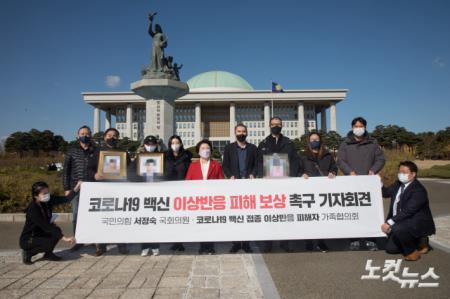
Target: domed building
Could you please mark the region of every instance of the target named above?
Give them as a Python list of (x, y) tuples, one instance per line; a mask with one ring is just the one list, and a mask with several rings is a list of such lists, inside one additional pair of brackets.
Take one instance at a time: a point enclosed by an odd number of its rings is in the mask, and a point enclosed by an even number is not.
[[(270, 132), (269, 121), (272, 116), (280, 116), (283, 120), (283, 134), (291, 139), (298, 138), (308, 131), (317, 129), (330, 130), (336, 131), (336, 104), (345, 99), (348, 90), (342, 89), (300, 90), (287, 90), (275, 93), (270, 90), (256, 90), (243, 78), (235, 74), (224, 71), (209, 71), (197, 75), (188, 80), (189, 93), (175, 101), (174, 115), (168, 114), (167, 103), (163, 101), (155, 101), (150, 111), (146, 111), (146, 104), (144, 99), (132, 92), (83, 92), (83, 100), (94, 107), (94, 122), (93, 131), (98, 133), (101, 129), (101, 112), (105, 112), (104, 129), (113, 126), (120, 131), (121, 137), (127, 137), (133, 140), (140, 140), (144, 138), (144, 133), (158, 135), (163, 138), (165, 143), (171, 133), (164, 130), (165, 124), (174, 124), (174, 133), (180, 135), (186, 147), (194, 146), (201, 139), (208, 138), (221, 152), (225, 145), (234, 141), (234, 126), (239, 123), (245, 124), (248, 128), (248, 141), (258, 145)], [(156, 123), (156, 132), (149, 132), (145, 130), (147, 118), (151, 121)], [(329, 125), (327, 125), (327, 112), (329, 108)]]

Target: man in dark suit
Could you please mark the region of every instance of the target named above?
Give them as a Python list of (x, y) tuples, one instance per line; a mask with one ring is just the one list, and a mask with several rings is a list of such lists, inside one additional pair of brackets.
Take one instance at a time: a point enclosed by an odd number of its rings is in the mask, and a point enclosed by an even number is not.
[[(275, 116), (269, 120), (270, 130), (270, 134), (259, 144), (258, 148), (257, 169), (258, 167), (257, 174), (261, 179), (264, 175), (264, 155), (272, 155), (275, 153), (287, 154), (289, 162), (289, 177), (299, 177), (299, 172), (300, 160), (293, 142), (291, 139), (282, 134), (282, 118)], [(289, 245), (289, 240), (280, 241), (280, 247), (287, 252), (291, 252), (292, 250)], [(267, 253), (272, 251), (273, 243), (272, 241), (265, 241), (263, 251)]]
[(436, 230), (432, 215), (429, 206), (429, 202), (426, 189), (417, 179), (417, 175), (418, 169), (415, 163), (408, 161), (404, 161), (399, 164), (398, 180), (391, 186), (382, 188), (383, 198), (391, 197), (390, 208), (386, 222), (381, 227), (382, 231), (387, 234), (388, 238), (386, 246), (386, 252), (393, 254), (402, 253), (407, 261), (415, 261), (419, 259), (422, 254), (426, 254), (432, 249), (428, 243), (428, 236), (434, 234)]
[[(247, 132), (247, 127), (243, 124), (238, 124), (235, 129), (236, 142), (227, 145), (224, 150), (222, 168), (226, 176), (231, 179), (246, 179), (250, 178), (252, 179), (256, 177), (257, 169), (257, 147), (254, 145), (246, 142)], [(242, 249), (246, 252), (249, 253), (253, 252), (248, 241), (241, 242), (233, 242), (233, 245), (229, 253), (235, 253)]]

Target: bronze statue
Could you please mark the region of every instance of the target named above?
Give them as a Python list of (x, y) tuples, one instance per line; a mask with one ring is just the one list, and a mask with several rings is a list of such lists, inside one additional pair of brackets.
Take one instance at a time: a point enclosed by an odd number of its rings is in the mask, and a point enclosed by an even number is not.
[(148, 32), (151, 37), (153, 41), (151, 59), (150, 71), (157, 72), (164, 72), (164, 66), (163, 62), (164, 56), (164, 50), (168, 44), (167, 36), (163, 32), (161, 26), (158, 24), (155, 25), (155, 31), (152, 30), (153, 20), (154, 16), (158, 13), (149, 14), (149, 25)]
[(143, 78), (154, 79), (160, 79), (162, 78), (176, 80), (180, 80), (179, 74), (179, 70), (183, 66), (178, 66), (178, 64), (173, 64), (173, 57), (171, 56), (166, 57), (164, 51), (168, 44), (168, 40), (161, 27), (158, 23), (155, 27), (153, 32), (153, 22), (154, 16), (158, 14), (155, 12), (148, 15), (149, 22), (148, 33), (152, 37), (152, 41), (151, 62), (149, 67), (143, 67), (141, 70), (141, 74)]

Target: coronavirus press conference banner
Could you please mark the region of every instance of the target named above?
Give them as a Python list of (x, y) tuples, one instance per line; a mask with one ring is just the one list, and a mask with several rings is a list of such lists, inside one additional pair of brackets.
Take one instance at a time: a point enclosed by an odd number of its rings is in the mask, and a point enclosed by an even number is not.
[(130, 183), (82, 183), (76, 232), (77, 243), (121, 243), (166, 242), (228, 241), (251, 240), (313, 239), (335, 238), (374, 237), (384, 236), (379, 228), (383, 222), (383, 208), (380, 178), (376, 176), (349, 176), (330, 179), (325, 177), (305, 179), (300, 178), (239, 180), (180, 181), (174, 182)]

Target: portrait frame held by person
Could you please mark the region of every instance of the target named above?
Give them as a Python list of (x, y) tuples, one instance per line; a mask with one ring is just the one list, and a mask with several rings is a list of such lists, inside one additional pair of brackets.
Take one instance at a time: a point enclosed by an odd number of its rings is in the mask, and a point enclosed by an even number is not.
[(155, 168), (154, 174), (159, 175), (163, 175), (164, 169), (164, 153), (154, 152), (152, 153), (142, 153), (137, 156), (136, 161), (137, 161), (136, 174), (139, 176), (144, 176), (147, 172), (146, 167), (147, 169), (147, 165), (150, 161), (154, 163), (154, 170)]
[(127, 159), (126, 152), (118, 151), (100, 151), (99, 153), (98, 174), (102, 176), (104, 179), (111, 180), (123, 180), (127, 179)]
[(280, 153), (275, 153), (271, 155), (264, 155), (263, 158), (264, 174), (264, 178), (284, 178), (289, 177), (289, 161), (288, 154)]

